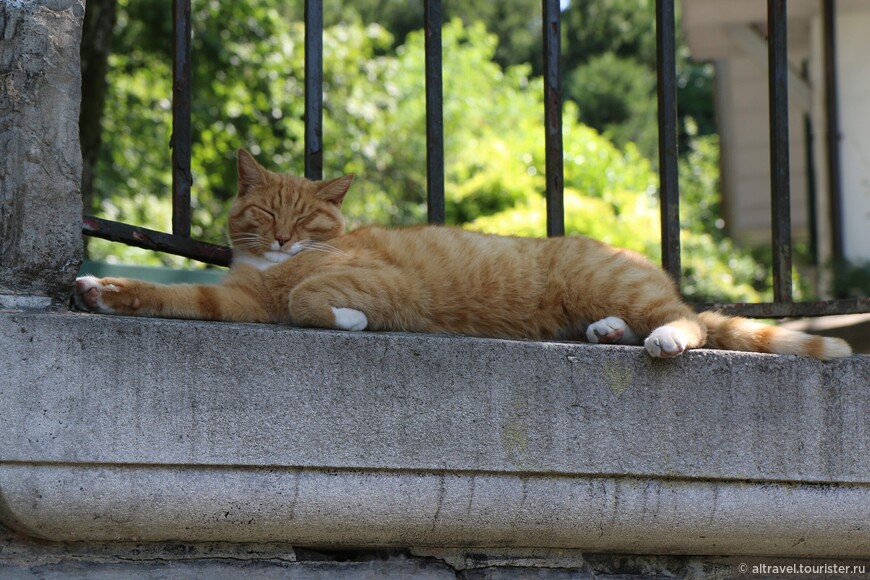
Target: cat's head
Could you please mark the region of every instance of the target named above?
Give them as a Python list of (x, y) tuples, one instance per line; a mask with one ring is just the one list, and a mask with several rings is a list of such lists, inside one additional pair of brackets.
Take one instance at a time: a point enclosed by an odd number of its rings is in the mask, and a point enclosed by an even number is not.
[(238, 149), (238, 194), (230, 209), (229, 216), (229, 235), (235, 256), (244, 255), (280, 261), (282, 254), (289, 256), (293, 244), (308, 240), (323, 241), (343, 234), (345, 222), (340, 210), (342, 202), (353, 180), (353, 175), (347, 175), (328, 181), (314, 181), (292, 175), (275, 173), (263, 168), (245, 149)]

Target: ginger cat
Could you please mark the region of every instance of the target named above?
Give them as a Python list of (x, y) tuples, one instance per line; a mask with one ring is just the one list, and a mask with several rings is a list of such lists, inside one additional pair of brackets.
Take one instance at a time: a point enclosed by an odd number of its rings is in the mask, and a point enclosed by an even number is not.
[(229, 214), (229, 232), (234, 254), (231, 271), (221, 285), (162, 285), (129, 279), (82, 277), (77, 280), (73, 300), (80, 309), (94, 312), (240, 322), (267, 322), (357, 331), (365, 329), (447, 333), (491, 337), (539, 339), (585, 339), (593, 343), (643, 344), (650, 356), (662, 358), (678, 356), (686, 349), (704, 347), (757, 352), (809, 355), (822, 360), (848, 356), (852, 349), (841, 339), (817, 337), (711, 312), (697, 313), (681, 299), (669, 276), (642, 256), (583, 237), (536, 239), (486, 235), (438, 225), (391, 229), (369, 226), (345, 235), (340, 207), (353, 179), (351, 175), (320, 183), (263, 169), (246, 150), (238, 150), (239, 190)]

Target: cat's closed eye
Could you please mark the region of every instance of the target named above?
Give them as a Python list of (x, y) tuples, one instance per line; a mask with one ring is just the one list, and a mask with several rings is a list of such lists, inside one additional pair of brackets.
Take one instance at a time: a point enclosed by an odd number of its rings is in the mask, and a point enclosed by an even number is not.
[(248, 213), (250, 217), (261, 223), (267, 223), (274, 222), (276, 218), (274, 213), (258, 206), (251, 206)]

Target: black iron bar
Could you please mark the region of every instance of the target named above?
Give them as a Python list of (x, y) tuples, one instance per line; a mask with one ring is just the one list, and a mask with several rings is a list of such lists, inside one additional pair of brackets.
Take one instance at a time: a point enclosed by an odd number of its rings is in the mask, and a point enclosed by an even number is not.
[(659, 163), (662, 267), (668, 272), (679, 288), (681, 280), (681, 261), (678, 162), (676, 75), (675, 13), (674, 0), (656, 0), (657, 80), (659, 149)]
[(825, 95), (827, 173), (831, 233), (832, 255), (835, 264), (842, 263), (844, 256), (842, 193), (840, 149), (840, 138), (837, 62), (836, 51), (836, 7), (835, 0), (823, 0), (823, 28)]
[(445, 220), (445, 186), (444, 163), (442, 52), (442, 9), (440, 0), (424, 0), (425, 12), (424, 20), (425, 34), (425, 75), (427, 132), (426, 136), (427, 148), (427, 218), (429, 224), (443, 224)]
[(796, 303), (792, 302), (756, 303), (728, 303), (692, 304), (696, 311), (714, 310), (729, 315), (756, 318), (776, 318), (809, 317), (864, 313), (870, 313), (870, 298), (859, 298), (825, 301)]
[(322, 180), (323, 166), (322, 133), (323, 127), (323, 9), (322, 0), (305, 0), (305, 101), (304, 172), (307, 179)]
[(769, 80), (770, 146), (772, 237), (774, 302), (788, 302), (792, 300), (792, 259), (789, 168), (788, 82), (786, 0), (768, 0), (768, 58)]
[(564, 214), (564, 184), (561, 79), (560, 61), (561, 53), (561, 17), (559, 0), (542, 0), (543, 22), (543, 52), (545, 109), (544, 113), (545, 133), (546, 196), (547, 218), (547, 235), (551, 237), (565, 235)]
[(173, 0), (173, 98), (172, 102), (173, 118), (171, 143), (172, 155), (172, 231), (176, 236), (189, 237), (191, 226), (191, 187), (192, 181), (191, 162), (191, 0)]
[(146, 249), (178, 255), (203, 262), (221, 266), (229, 266), (231, 259), (231, 250), (227, 247), (197, 241), (185, 236), (174, 235), (112, 221), (92, 216), (84, 216), (83, 223), (83, 234)]

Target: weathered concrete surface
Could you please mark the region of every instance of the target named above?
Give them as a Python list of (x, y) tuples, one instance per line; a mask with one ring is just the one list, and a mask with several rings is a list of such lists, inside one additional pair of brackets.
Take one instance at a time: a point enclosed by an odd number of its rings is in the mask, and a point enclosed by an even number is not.
[(66, 314), (0, 313), (0, 425), (0, 521), (24, 533), (55, 540), (285, 541), (297, 546), (542, 547), (633, 553), (862, 556), (870, 549), (870, 356), (857, 356), (830, 364), (797, 357), (697, 351), (673, 361), (653, 361), (639, 348), (492, 340), (423, 335), (313, 331), (281, 327)]
[(734, 480), (870, 483), (870, 356), (856, 356), (829, 364), (802, 357), (696, 351), (675, 360), (652, 360), (639, 348), (477, 339), (424, 335), (304, 330), (278, 326), (129, 318), (71, 313), (55, 315), (0, 313), (2, 367), (0, 420), (8, 429), (0, 444), (2, 461), (120, 464), (275, 466), (608, 475)]
[[(510, 578), (566, 580), (605, 580), (652, 579), (725, 580), (766, 577), (762, 574), (752, 574), (752, 567), (758, 565), (861, 566), (870, 571), (870, 560), (842, 559), (754, 558), (710, 556), (639, 556), (583, 552), (577, 550), (496, 548), (492, 549), (401, 549), (338, 551), (296, 550), (287, 544), (165, 543), (128, 542), (100, 543), (39, 543), (0, 528), (0, 577), (5, 580), (122, 578), (175, 580), (208, 578), (218, 580), (243, 578), (344, 579), (420, 578), (426, 579), (487, 580)], [(825, 578), (847, 578), (864, 577), (858, 572), (846, 574), (826, 574)], [(746, 566), (747, 574), (740, 574), (741, 565)], [(806, 577), (817, 577), (807, 572)]]
[(22, 0), (0, 3), (0, 308), (44, 309), (66, 304), (70, 286), (80, 263), (82, 250), (81, 229), (82, 206), (80, 192), (82, 164), (78, 136), (78, 122), (81, 98), (80, 51), (81, 29), (84, 10), (83, 0)]
[[(643, 578), (679, 578), (711, 580), (729, 580), (735, 577), (739, 565), (748, 561), (718, 557), (693, 557), (667, 556), (637, 557), (615, 554), (598, 554), (567, 550), (541, 549), (522, 549), (464, 550), (460, 548), (442, 549), (401, 549), (335, 552), (294, 549), (286, 544), (165, 543), (126, 542), (122, 543), (39, 543), (0, 528), (0, 577), (5, 580), (103, 578), (168, 579), (193, 578), (234, 579), (240, 578), (347, 579), (417, 578), (462, 580), (504, 578), (525, 578), (587, 580)], [(766, 564), (777, 562), (767, 558)]]
[(364, 554), (327, 554), (304, 551), (298, 560), (292, 546), (277, 544), (249, 544), (115, 543), (111, 544), (81, 543), (47, 544), (33, 542), (0, 528), (0, 577), (4, 580), (56, 579), (69, 580), (118, 579), (219, 580), (289, 578), (304, 580), (331, 580), (338, 578), (353, 580), (373, 580), (383, 578), (420, 578), (424, 580), (452, 580), (457, 577), (454, 569), (433, 558), (411, 558), (403, 553), (375, 552)]
[(645, 554), (737, 554), (815, 556), (863, 556), (869, 551), (870, 493), (865, 486), (822, 486), (817, 484), (687, 481), (651, 478), (528, 475), (524, 474), (405, 473), (392, 471), (273, 468), (184, 467), (15, 465), (3, 464), (0, 471), (6, 525), (27, 534), (54, 540), (225, 541), (256, 542), (286, 541), (299, 546), (391, 546), (538, 547)]

